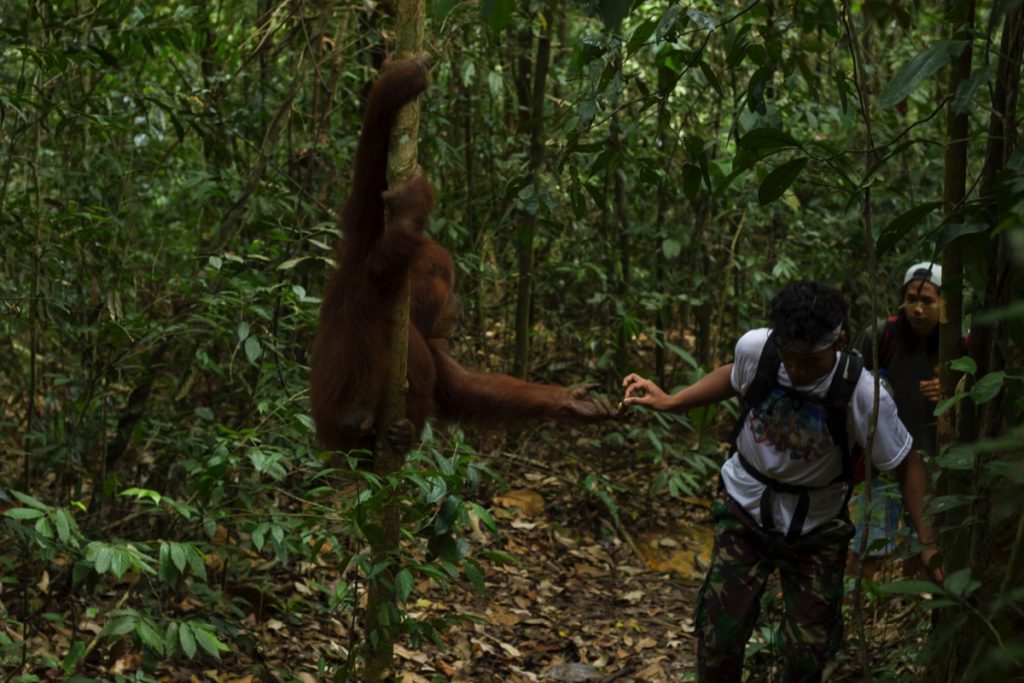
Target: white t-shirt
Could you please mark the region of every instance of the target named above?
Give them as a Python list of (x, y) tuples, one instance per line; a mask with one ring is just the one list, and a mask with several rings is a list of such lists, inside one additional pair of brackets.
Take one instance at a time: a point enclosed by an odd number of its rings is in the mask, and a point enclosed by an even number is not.
[[(737, 440), (737, 448), (754, 468), (765, 476), (785, 483), (814, 487), (808, 491), (810, 506), (801, 533), (805, 534), (839, 515), (846, 500), (847, 481), (835, 481), (842, 474), (842, 456), (825, 427), (825, 408), (818, 403), (803, 404), (779, 387), (794, 389), (802, 394), (819, 400), (825, 397), (836, 369), (835, 365), (825, 378), (808, 385), (794, 387), (784, 366), (780, 363), (777, 382), (766, 401), (750, 410)], [(873, 467), (883, 471), (892, 470), (900, 464), (911, 448), (912, 439), (897, 415), (895, 403), (886, 391), (881, 391), (877, 427), (872, 450)], [(735, 452), (721, 468), (721, 479), (728, 493), (761, 525), (760, 502), (766, 486), (745, 471)], [(742, 395), (753, 382), (761, 353), (769, 334), (768, 327), (749, 331), (737, 342), (731, 380), (732, 387)], [(849, 404), (847, 424), (850, 436), (864, 449), (874, 400), (873, 379), (869, 372), (862, 373)], [(777, 531), (787, 532), (795, 511), (799, 494), (774, 491), (772, 495), (772, 515)]]

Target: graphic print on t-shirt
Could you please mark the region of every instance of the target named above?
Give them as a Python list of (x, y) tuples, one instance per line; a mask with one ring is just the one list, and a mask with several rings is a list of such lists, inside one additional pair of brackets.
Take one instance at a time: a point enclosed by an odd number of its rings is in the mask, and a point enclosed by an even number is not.
[(825, 422), (825, 409), (819, 404), (807, 401), (805, 397), (776, 387), (760, 405), (751, 409), (748, 424), (755, 441), (772, 447), (781, 454), (786, 454), (791, 461), (802, 460), (810, 462), (832, 454), (835, 448)]

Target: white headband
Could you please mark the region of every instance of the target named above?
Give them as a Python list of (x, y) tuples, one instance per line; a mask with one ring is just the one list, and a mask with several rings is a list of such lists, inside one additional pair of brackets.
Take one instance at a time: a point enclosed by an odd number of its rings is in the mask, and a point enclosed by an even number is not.
[(798, 339), (782, 340), (777, 339), (778, 346), (785, 351), (800, 354), (807, 354), (820, 352), (830, 347), (837, 341), (842, 330), (842, 322), (831, 331), (827, 333), (815, 342), (810, 342)]

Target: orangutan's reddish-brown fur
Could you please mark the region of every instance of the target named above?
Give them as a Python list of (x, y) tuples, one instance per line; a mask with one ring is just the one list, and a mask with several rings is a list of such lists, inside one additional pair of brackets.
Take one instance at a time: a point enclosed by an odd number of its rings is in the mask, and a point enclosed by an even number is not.
[[(498, 423), (535, 418), (604, 419), (614, 414), (607, 402), (590, 397), (586, 387), (574, 389), (533, 383), (502, 375), (465, 370), (450, 354), (448, 342), (459, 314), (452, 294), (454, 270), (451, 254), (423, 233), (434, 199), (434, 190), (420, 169), (394, 189), (386, 189), (387, 152), (390, 132), (399, 110), (425, 90), (428, 84), (426, 59), (387, 62), (371, 91), (356, 154), (352, 188), (339, 222), (343, 237), (335, 252), (337, 267), (327, 285), (311, 359), (311, 402), (318, 440), (323, 448), (335, 451), (372, 448), (373, 429), (391, 369), (389, 350), (390, 315), (408, 272), (411, 286), (406, 414), (417, 437), (429, 416), (451, 421)], [(391, 229), (384, 231), (386, 205), (392, 222)]]

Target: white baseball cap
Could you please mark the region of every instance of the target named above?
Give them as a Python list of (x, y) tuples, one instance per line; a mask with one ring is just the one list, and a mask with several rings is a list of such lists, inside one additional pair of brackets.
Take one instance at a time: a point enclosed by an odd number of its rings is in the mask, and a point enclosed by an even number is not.
[(922, 262), (910, 266), (906, 272), (903, 281), (904, 288), (910, 281), (918, 280), (931, 283), (937, 288), (941, 289), (942, 277), (942, 269), (941, 265), (930, 262)]

